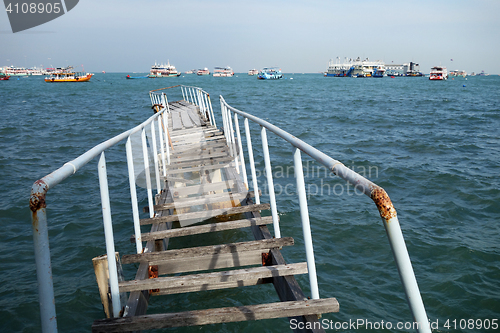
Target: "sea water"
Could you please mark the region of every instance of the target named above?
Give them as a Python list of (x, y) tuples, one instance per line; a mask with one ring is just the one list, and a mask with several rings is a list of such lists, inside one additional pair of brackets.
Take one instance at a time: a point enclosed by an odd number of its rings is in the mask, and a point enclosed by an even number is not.
[[(16, 78), (0, 82), (0, 180), (3, 190), (0, 206), (1, 239), (0, 244), (0, 327), (2, 332), (39, 332), (41, 328), (30, 211), (28, 206), (31, 184), (103, 141), (137, 125), (152, 114), (148, 90), (180, 84), (201, 87), (210, 94), (218, 126), (222, 126), (218, 96), (222, 95), (230, 105), (271, 122), (315, 147), (381, 186), (388, 192), (396, 208), (426, 310), (435, 332), (489, 332), (500, 318), (500, 76), (457, 78), (442, 82), (432, 82), (425, 78), (327, 78), (319, 74), (285, 74), (282, 80), (264, 82), (242, 73), (230, 78), (200, 77), (193, 75), (162, 79), (126, 80), (126, 73), (96, 74), (89, 83), (57, 84), (45, 83), (42, 77)], [(379, 331), (386, 332), (408, 332), (412, 318), (379, 214), (372, 201), (304, 155), (304, 171), (320, 293), (321, 298), (336, 297), (340, 304), (340, 313), (322, 315), (322, 322), (327, 330), (347, 332)], [(104, 317), (91, 259), (105, 253), (105, 249), (97, 174), (97, 159), (49, 191), (46, 199), (58, 326), (60, 332), (89, 332), (93, 321)], [(296, 245), (282, 250), (287, 262), (301, 262), (305, 259), (293, 168), (292, 146), (269, 133), (269, 142), (282, 236), (294, 237)], [(148, 313), (155, 313), (264, 303), (279, 301), (272, 285), (257, 286), (152, 298)], [(114, 232), (117, 250), (122, 254), (134, 253), (135, 245), (128, 241), (133, 232), (124, 145), (120, 145), (107, 152)], [(157, 331), (207, 332), (282, 332), (290, 329), (287, 319), (256, 321)], [(252, 239), (248, 230), (217, 233), (212, 240), (194, 236), (187, 246), (197, 246), (217, 242), (232, 242)], [(256, 161), (259, 171), (263, 169), (258, 126), (251, 126)], [(304, 275), (297, 278), (306, 295), (310, 295), (308, 277)], [(179, 88), (166, 90), (172, 100), (179, 99)], [(126, 278), (132, 279), (137, 266), (125, 267)], [(147, 206), (147, 195), (139, 189), (140, 206)], [(181, 238), (171, 241), (171, 247), (180, 247)], [(259, 183), (264, 190), (265, 177), (260, 173)]]

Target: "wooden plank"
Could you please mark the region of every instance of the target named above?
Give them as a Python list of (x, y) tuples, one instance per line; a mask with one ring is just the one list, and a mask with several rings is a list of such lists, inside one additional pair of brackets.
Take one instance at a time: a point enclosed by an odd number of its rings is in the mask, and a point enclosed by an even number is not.
[(200, 195), (213, 191), (226, 190), (231, 190), (235, 185), (239, 181), (231, 180), (229, 181), (218, 182), (212, 183), (208, 183), (197, 185), (188, 186), (182, 187), (174, 187), (169, 180), (168, 187), (169, 191), (173, 193), (174, 197), (174, 203), (176, 198), (180, 196), (180, 197), (197, 194)]
[(188, 257), (181, 260), (165, 260), (158, 263), (158, 269), (159, 275), (174, 274), (180, 273), (219, 269), (226, 268), (241, 267), (255, 265), (262, 265), (262, 253), (269, 253), (268, 248), (263, 250), (248, 251), (233, 253), (219, 253), (194, 257)]
[(212, 165), (221, 163), (225, 163), (233, 161), (235, 159), (229, 156), (227, 157), (217, 158), (213, 158), (196, 161), (192, 161), (182, 162), (172, 163), (169, 165), (167, 165), (167, 172), (168, 174), (168, 170), (176, 170), (180, 168), (199, 166)]
[(172, 121), (172, 126), (174, 130), (182, 128), (182, 124), (180, 116), (181, 115), (177, 112), (171, 112), (171, 117), (170, 117)]
[(146, 225), (156, 223), (184, 221), (188, 220), (197, 219), (207, 219), (218, 216), (224, 216), (245, 213), (243, 212), (266, 210), (270, 209), (270, 204), (260, 204), (258, 205), (249, 205), (236, 207), (215, 209), (211, 210), (172, 215), (161, 217), (156, 217), (144, 219), (140, 219), (140, 225)]
[[(215, 159), (213, 164), (205, 165), (193, 167), (187, 167), (180, 169), (168, 169), (166, 173), (168, 178), (168, 175), (174, 175), (183, 173), (202, 172), (208, 170), (215, 170), (223, 168), (229, 164), (227, 162), (219, 163), (221, 164), (216, 164), (217, 159), (216, 161)], [(165, 176), (161, 178), (165, 179)]]
[[(255, 218), (224, 222), (206, 224), (202, 225), (167, 230), (154, 232), (144, 233), (140, 234), (143, 241), (166, 238), (186, 236), (205, 233), (216, 232), (227, 230), (249, 227), (255, 225), (261, 225), (273, 223), (272, 217), (265, 217), (261, 218)], [(135, 235), (133, 235), (131, 239), (135, 239)]]
[(168, 295), (184, 293), (204, 291), (225, 289), (242, 287), (247, 286), (253, 286), (272, 282), (272, 280), (268, 278), (258, 278), (254, 279), (250, 279), (242, 281), (228, 282), (216, 283), (200, 286), (185, 286), (178, 288), (174, 290), (170, 289), (165, 290), (161, 289), (157, 292), (153, 293), (154, 296), (159, 295)]
[(183, 125), (185, 128), (189, 128), (194, 127), (194, 125), (189, 116), (186, 112), (187, 111), (182, 111), (181, 113), (180, 111), (181, 118)]
[(220, 157), (225, 157), (229, 156), (229, 154), (226, 148), (215, 151), (213, 149), (206, 151), (198, 151), (197, 153), (187, 154), (181, 154), (179, 158), (178, 155), (174, 154), (171, 158), (171, 162), (184, 162), (184, 161), (208, 159)]
[(289, 264), (283, 265), (254, 267), (234, 270), (206, 273), (153, 278), (145, 280), (135, 280), (119, 282), (119, 288), (120, 292), (130, 292), (143, 290), (160, 289), (165, 293), (169, 290), (171, 294), (175, 294), (177, 288), (198, 286), (200, 292), (204, 286), (212, 284), (219, 284), (225, 282), (235, 282), (253, 279), (266, 278), (277, 276), (284, 276), (300, 274), (307, 274), (307, 262), (301, 263)]
[(186, 112), (196, 126), (201, 126), (201, 122), (202, 122), (200, 118), (193, 109), (188, 109), (187, 112)]
[(145, 262), (156, 263), (165, 260), (179, 259), (203, 255), (210, 255), (216, 253), (234, 253), (238, 252), (277, 248), (284, 246), (290, 246), (294, 244), (294, 241), (292, 237), (283, 237), (281, 238), (267, 239), (255, 241), (240, 242), (236, 243), (222, 244), (207, 246), (170, 250), (158, 252), (149, 252), (136, 254), (124, 255), (122, 258), (122, 264), (128, 264), (138, 262)]
[[(237, 193), (227, 192), (209, 195), (198, 198), (177, 199), (173, 202), (160, 205), (155, 205), (153, 210), (158, 211), (177, 208), (182, 208), (202, 205), (215, 203), (219, 202), (230, 201), (234, 201), (242, 203), (241, 199), (246, 201), (247, 197), (254, 196), (254, 192), (252, 191), (246, 193)], [(143, 212), (149, 212), (149, 207), (143, 207)]]
[(92, 333), (111, 332), (124, 332), (132, 330), (140, 330), (190, 326), (257, 320), (269, 319), (302, 315), (311, 315), (322, 313), (339, 312), (339, 304), (335, 298), (329, 298), (325, 299), (282, 302), (234, 307), (188, 311), (184, 312), (146, 315), (133, 318), (113, 318), (94, 321), (92, 328)]

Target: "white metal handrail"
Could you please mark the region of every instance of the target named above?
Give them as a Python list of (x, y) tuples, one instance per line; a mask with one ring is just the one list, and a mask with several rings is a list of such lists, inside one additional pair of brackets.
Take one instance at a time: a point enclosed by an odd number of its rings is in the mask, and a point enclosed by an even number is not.
[[(274, 188), (268, 147), (266, 130), (270, 131), (292, 145), (294, 166), (302, 225), (312, 298), (319, 298), (313, 248), (302, 164), (301, 151), (306, 154), (335, 174), (353, 185), (373, 200), (378, 209), (384, 225), (407, 299), (414, 321), (418, 323), (417, 332), (427, 333), (431, 332), (429, 323), (402, 233), (395, 209), (389, 197), (384, 189), (350, 169), (340, 162), (332, 158), (301, 140), (272, 124), (250, 114), (246, 113), (228, 105), (222, 96), (220, 96), (221, 109), (225, 132), (229, 129), (230, 133), (225, 133), (228, 142), (236, 150), (233, 134), (232, 116), (234, 116), (238, 144), (241, 148), (241, 139), (237, 116), (243, 117), (247, 144), (247, 153), (249, 157), (252, 174), (253, 189), (258, 202), (258, 185), (256, 177), (251, 138), (248, 122), (250, 120), (260, 125), (269, 196), (272, 209), (275, 236), (279, 237), (280, 233), (277, 216)], [(242, 165), (245, 161), (241, 156)], [(242, 149), (240, 148), (241, 155), (243, 155)]]

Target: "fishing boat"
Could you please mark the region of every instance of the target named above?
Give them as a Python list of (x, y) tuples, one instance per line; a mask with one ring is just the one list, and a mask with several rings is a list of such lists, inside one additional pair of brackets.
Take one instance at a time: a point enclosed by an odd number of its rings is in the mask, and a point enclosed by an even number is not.
[(259, 71), (256, 69), (252, 69), (248, 71), (248, 75), (251, 76), (253, 76), (258, 75)]
[(281, 69), (277, 67), (266, 67), (261, 70), (258, 75), (258, 79), (280, 79), (283, 77), (281, 71)]
[(11, 77), (10, 76), (3, 73), (0, 73), (0, 80), (7, 80)]
[(45, 82), (85, 82), (89, 81), (94, 74), (90, 73), (80, 72), (56, 72), (58, 73), (54, 73), (47, 77), (44, 78)]
[(215, 69), (213, 75), (215, 77), (231, 77), (234, 75), (234, 71), (229, 66), (227, 67), (215, 67)]
[(176, 70), (175, 66), (171, 65), (170, 66), (169, 60), (166, 65), (164, 64), (159, 64), (155, 63), (151, 68), (150, 73), (148, 76), (150, 78), (174, 77), (178, 77), (182, 74)]
[(432, 67), (430, 73), (429, 80), (447, 80), (448, 76), (447, 72), (447, 68), (443, 66), (434, 66), (436, 67)]
[(211, 74), (209, 73), (211, 72), (207, 69), (209, 68), (204, 67), (206, 68), (197, 70), (196, 74), (200, 76), (207, 75)]

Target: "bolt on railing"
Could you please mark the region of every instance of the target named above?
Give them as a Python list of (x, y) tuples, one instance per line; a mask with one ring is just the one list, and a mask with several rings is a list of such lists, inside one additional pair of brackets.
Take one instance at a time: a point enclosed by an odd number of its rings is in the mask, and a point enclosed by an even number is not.
[[(417, 322), (417, 332), (427, 333), (431, 332), (428, 319), (411, 263), (394, 206), (384, 189), (363, 177), (334, 159), (285, 131), (259, 118), (228, 105), (222, 96), (220, 96), (221, 106), (225, 132), (229, 130), (232, 133), (225, 133), (227, 141), (229, 146), (234, 146), (232, 120), (231, 113), (234, 113), (235, 123), (237, 127), (238, 141), (240, 141), (239, 128), (237, 120), (238, 116), (243, 117), (247, 144), (247, 150), (252, 176), (253, 189), (256, 196), (257, 204), (259, 202), (257, 182), (248, 119), (261, 126), (261, 137), (269, 195), (271, 203), (275, 236), (279, 238), (280, 232), (276, 210), (276, 204), (268, 146), (266, 130), (270, 131), (283, 139), (292, 145), (295, 175), (297, 184), (297, 189), (307, 263), (312, 298), (319, 298), (313, 247), (306, 195), (301, 152), (306, 154), (335, 174), (353, 185), (373, 200), (379, 210), (400, 276), (407, 300), (415, 322)], [(239, 154), (244, 155), (239, 142)]]

